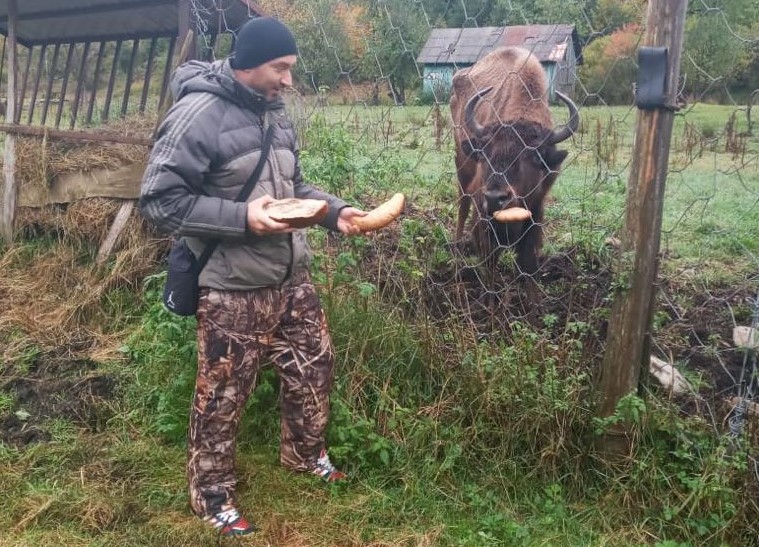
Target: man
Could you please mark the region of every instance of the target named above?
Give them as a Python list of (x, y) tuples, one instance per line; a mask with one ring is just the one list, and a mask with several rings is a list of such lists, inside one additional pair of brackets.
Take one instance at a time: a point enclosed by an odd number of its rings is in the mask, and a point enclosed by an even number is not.
[[(328, 416), (334, 356), (323, 312), (309, 274), (310, 254), (304, 233), (269, 218), (263, 206), (274, 199), (290, 197), (325, 199), (330, 210), (322, 226), (346, 234), (359, 233), (350, 220), (367, 214), (303, 183), (295, 132), (279, 94), (292, 84), (292, 69), (297, 59), (296, 41), (288, 28), (276, 19), (266, 17), (249, 20), (238, 33), (231, 58), (214, 63), (189, 62), (177, 69), (171, 83), (176, 101), (160, 127), (143, 180), (140, 202), (141, 212), (163, 230), (185, 238), (190, 249), (198, 257), (209, 239), (221, 240), (199, 277), (200, 295), (197, 314), (198, 366), (188, 439), (188, 475), (191, 509), (225, 535), (246, 535), (256, 528), (238, 512), (235, 503), (235, 441), (241, 414), (255, 383), (260, 366), (270, 359), (276, 366), (281, 382), (281, 464), (292, 470), (317, 474), (330, 482), (346, 477), (329, 462), (324, 439)], [(247, 203), (234, 201), (259, 160), (264, 135), (270, 123), (276, 126), (267, 163)]]

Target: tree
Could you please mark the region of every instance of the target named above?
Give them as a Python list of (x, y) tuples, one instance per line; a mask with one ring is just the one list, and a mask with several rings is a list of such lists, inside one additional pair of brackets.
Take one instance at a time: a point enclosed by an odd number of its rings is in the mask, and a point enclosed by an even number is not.
[(595, 35), (607, 35), (631, 23), (636, 23), (643, 24), (645, 15), (645, 3), (642, 3), (637, 0), (598, 0), (593, 11), (591, 19), (591, 33)]
[(430, 31), (423, 11), (406, 0), (368, 0), (367, 13), (372, 30), (371, 36), (367, 39), (367, 50), (366, 63), (362, 66), (364, 75), (380, 74), (375, 79), (375, 86), (379, 83), (385, 79), (390, 87), (392, 96), (396, 104), (406, 104), (406, 91), (413, 82), (421, 79), (420, 68), (416, 63), (416, 57)]
[(742, 68), (750, 65), (750, 52), (749, 43), (738, 34), (740, 28), (738, 25), (732, 26), (726, 16), (729, 12), (716, 10), (692, 14), (686, 22), (684, 48), (681, 71), (685, 79), (686, 92), (700, 96), (720, 94), (734, 84)]

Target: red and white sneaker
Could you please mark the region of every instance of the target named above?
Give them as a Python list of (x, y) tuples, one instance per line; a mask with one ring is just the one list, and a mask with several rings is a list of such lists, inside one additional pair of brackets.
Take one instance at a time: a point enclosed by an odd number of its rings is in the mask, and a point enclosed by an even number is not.
[(218, 531), (220, 535), (228, 537), (233, 536), (242, 536), (250, 534), (256, 530), (255, 526), (248, 521), (243, 517), (239, 513), (234, 507), (217, 513), (215, 515), (204, 517), (204, 521), (210, 524)]
[(347, 478), (346, 474), (336, 469), (334, 465), (332, 464), (326, 451), (326, 449), (322, 449), (322, 450), (314, 468), (310, 472), (321, 477), (328, 482), (335, 482), (343, 480)]

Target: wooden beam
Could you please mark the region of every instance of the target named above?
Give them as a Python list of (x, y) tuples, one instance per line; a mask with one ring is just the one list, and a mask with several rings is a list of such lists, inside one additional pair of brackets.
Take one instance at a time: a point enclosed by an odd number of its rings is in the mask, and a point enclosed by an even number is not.
[(69, 127), (70, 129), (74, 129), (77, 119), (82, 93), (87, 76), (87, 62), (91, 45), (91, 42), (85, 42), (82, 53), (81, 63), (80, 63), (77, 81), (77, 85), (75, 95), (74, 102), (72, 106)]
[(142, 94), (140, 102), (139, 113), (144, 114), (147, 102), (148, 96), (154, 64), (158, 38), (153, 38), (150, 43), (146, 68), (143, 80), (143, 85)]
[(101, 41), (96, 60), (93, 76), (93, 87), (88, 102), (88, 108), (86, 118), (87, 125), (90, 125), (92, 121), (96, 99), (97, 92), (104, 54), (106, 43), (105, 41)]
[[(18, 185), (15, 175), (16, 149), (16, 135), (10, 134), (5, 137), (3, 175), (4, 175), (2, 221), (0, 225), (0, 235), (8, 243), (12, 243), (16, 209), (16, 202), (18, 191)], [(15, 122), (16, 102), (16, 73), (17, 53), (16, 49), (17, 27), (17, 0), (8, 0), (8, 35), (6, 39), (8, 43), (8, 65), (7, 112), (11, 114), (5, 118)]]
[(66, 95), (71, 67), (71, 64), (75, 47), (75, 43), (70, 43), (66, 60), (63, 76), (62, 84), (56, 117), (55, 127), (59, 128), (64, 106), (66, 99)]
[(164, 72), (162, 78), (160, 96), (158, 106), (158, 111), (161, 111), (165, 102), (169, 83), (172, 72), (173, 58), (176, 42), (177, 42), (176, 37), (171, 37), (165, 63)]
[(110, 254), (118, 240), (120, 234), (126, 226), (128, 222), (135, 205), (135, 200), (125, 200), (122, 204), (113, 222), (105, 239), (98, 252), (96, 259), (96, 265), (101, 266)]
[(38, 95), (41, 78), (44, 68), (44, 63), (47, 46), (41, 46), (37, 69), (37, 73), (35, 77), (35, 82), (34, 87), (30, 101), (27, 123), (30, 124), (33, 122), (33, 117)]
[(108, 120), (110, 112), (110, 107), (112, 99), (118, 67), (118, 62), (122, 46), (122, 41), (117, 42), (112, 62), (110, 76), (106, 94), (105, 102), (102, 114), (102, 121), (104, 122)]
[(104, 142), (139, 145), (152, 146), (154, 141), (149, 137), (126, 136), (121, 133), (105, 131), (94, 132), (61, 130), (42, 126), (32, 126), (8, 124), (0, 124), (0, 132), (6, 133), (12, 135), (20, 135), (44, 137), (61, 140), (98, 142)]
[[(191, 6), (190, 0), (179, 0), (178, 9), (178, 38), (180, 43), (184, 43), (186, 37), (191, 30), (193, 30)], [(189, 59), (196, 59), (196, 51), (194, 40), (190, 46), (189, 55)]]
[(31, 66), (34, 49), (29, 47), (28, 52), (27, 59), (20, 93), (18, 95), (18, 100), (15, 117), (15, 123), (20, 123), (24, 101), (26, 93)]
[[(105, 14), (121, 11), (127, 11), (142, 8), (152, 7), (175, 4), (177, 0), (139, 0), (130, 2), (126, 1), (104, 5), (72, 8), (65, 8), (32, 12), (27, 12), (20, 14), (20, 20), (29, 21), (43, 19), (58, 19), (66, 17), (76, 17), (84, 15)], [(4, 23), (8, 20), (8, 16), (0, 16), (0, 23)]]
[(54, 51), (49, 70), (46, 91), (43, 106), (43, 110), (40, 123), (43, 125), (46, 123), (47, 115), (51, 102), (54, 77), (60, 51), (61, 44), (55, 44)]
[(19, 44), (29, 47), (37, 45), (53, 45), (59, 43), (62, 45), (68, 44), (72, 39), (81, 42), (89, 41), (94, 43), (104, 41), (110, 42), (119, 41), (128, 41), (136, 39), (168, 38), (175, 35), (174, 31), (170, 30), (161, 30), (149, 32), (114, 33), (84, 34), (74, 34), (67, 36), (63, 36), (47, 37), (43, 39), (22, 41), (19, 40)]
[(128, 67), (121, 110), (121, 117), (124, 118), (127, 114), (129, 101), (131, 92), (131, 88), (133, 81), (134, 67), (139, 49), (140, 41), (136, 39), (134, 39)]
[[(193, 31), (189, 31), (185, 36), (177, 58), (174, 62), (172, 72), (189, 59), (190, 52), (195, 41), (195, 36)], [(171, 105), (171, 101), (165, 101), (160, 105), (155, 125), (153, 131), (154, 138), (167, 112)]]

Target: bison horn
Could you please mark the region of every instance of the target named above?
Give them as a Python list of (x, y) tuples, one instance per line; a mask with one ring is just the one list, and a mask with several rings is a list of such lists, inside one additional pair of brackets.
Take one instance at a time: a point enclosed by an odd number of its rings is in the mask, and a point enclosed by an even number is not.
[(578, 109), (574, 102), (568, 97), (559, 91), (555, 91), (555, 95), (564, 103), (566, 104), (569, 110), (569, 121), (567, 125), (554, 129), (554, 130), (548, 140), (548, 144), (556, 144), (567, 139), (578, 129), (579, 123), (579, 116)]
[(484, 127), (476, 121), (474, 114), (476, 108), (481, 98), (492, 90), (492, 85), (476, 92), (468, 101), (465, 106), (464, 117), (466, 127), (474, 137), (480, 137), (484, 131)]

